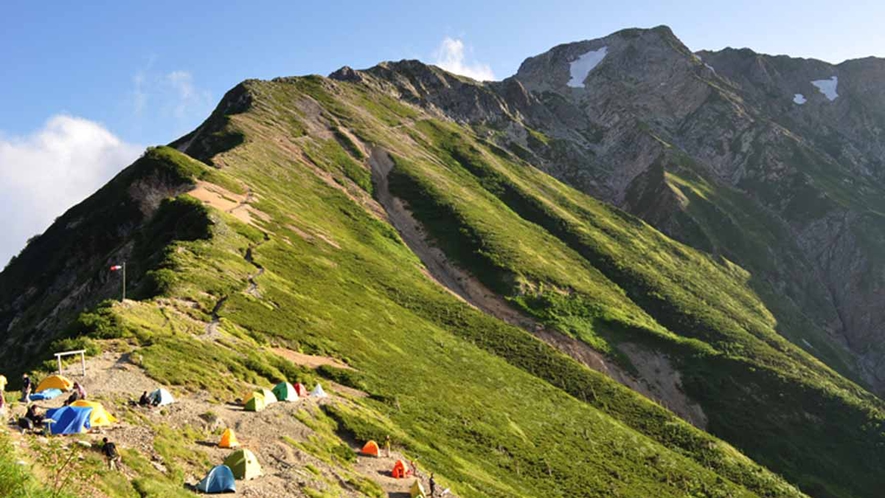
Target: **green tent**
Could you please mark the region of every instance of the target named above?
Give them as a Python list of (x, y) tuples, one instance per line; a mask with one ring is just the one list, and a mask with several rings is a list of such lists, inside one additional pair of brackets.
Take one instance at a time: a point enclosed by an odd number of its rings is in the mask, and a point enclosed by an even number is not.
[(272, 391), (278, 401), (295, 401), (299, 398), (297, 394), (293, 385), (287, 382), (281, 382), (275, 386)]
[(233, 473), (234, 477), (241, 480), (249, 480), (261, 476), (261, 467), (255, 455), (249, 449), (239, 449), (230, 454), (224, 461), (223, 464), (229, 467)]
[(264, 394), (259, 391), (257, 391), (250, 394), (246, 400), (244, 406), (244, 411), (253, 411), (255, 412), (264, 410), (266, 408), (267, 404)]

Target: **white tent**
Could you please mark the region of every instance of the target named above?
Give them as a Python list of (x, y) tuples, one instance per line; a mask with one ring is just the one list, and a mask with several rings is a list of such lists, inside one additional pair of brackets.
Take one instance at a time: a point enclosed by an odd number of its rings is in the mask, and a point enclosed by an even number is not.
[(175, 402), (175, 401), (171, 394), (166, 390), (161, 388), (149, 393), (148, 396), (154, 406), (163, 406), (171, 404)]
[(328, 396), (325, 392), (320, 384), (318, 383), (314, 389), (310, 394), (310, 395), (314, 397), (323, 398), (328, 397)]

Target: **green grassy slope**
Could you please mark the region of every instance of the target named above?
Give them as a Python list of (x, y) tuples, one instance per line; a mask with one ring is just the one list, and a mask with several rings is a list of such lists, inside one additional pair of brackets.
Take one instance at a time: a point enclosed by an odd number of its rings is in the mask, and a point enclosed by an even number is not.
[[(353, 433), (386, 421), (385, 429), (461, 496), (803, 496), (788, 480), (815, 496), (874, 496), (884, 484), (875, 472), (884, 455), (881, 402), (779, 336), (772, 316), (749, 286), (747, 271), (669, 240), (642, 222), (572, 190), (451, 123), (444, 123), (365, 86), (310, 77), (246, 82), (226, 97), (250, 103), (214, 116), (184, 141), (210, 136), (194, 150), (222, 170), (194, 161), (170, 148), (157, 148), (148, 156), (168, 165), (185, 165), (184, 185), (200, 179), (250, 196), (252, 224), (199, 203), (177, 189), (135, 233), (143, 264), (135, 291), (140, 301), (106, 305), (79, 316), (68, 333), (95, 346), (121, 338), (132, 344), (146, 372), (159, 381), (229, 398), (247, 383), (266, 383), (307, 374), (267, 350), (274, 345), (343, 359), (358, 372), (335, 378), (369, 393), (356, 413), (332, 413)], [(388, 150), (395, 162), (390, 184), (449, 256), (521, 310), (623, 362), (617, 347), (626, 341), (668, 354), (682, 373), (687, 393), (701, 403), (710, 420), (709, 430), (732, 445), (687, 424), (662, 407), (584, 367), (531, 336), (461, 302), (424, 276), (420, 262), (386, 221), (374, 199), (365, 145)], [(214, 313), (219, 319), (218, 334), (206, 333)], [(219, 371), (223, 382), (208, 382)]]
[[(440, 166), (401, 160), (394, 184), (440, 241), (463, 264), (527, 310), (551, 324), (590, 343), (636, 341), (680, 358), (689, 393), (705, 407), (712, 432), (736, 444), (760, 461), (783, 472), (817, 494), (873, 490), (881, 484), (875, 470), (881, 460), (882, 402), (778, 335), (774, 319), (748, 286), (749, 274), (725, 260), (718, 261), (667, 239), (646, 225), (549, 179), (535, 170), (482, 150), (481, 146), (455, 127), (426, 122), (415, 127), (430, 141), (447, 166), (450, 182), (443, 181)], [(565, 243), (595, 267), (590, 273), (551, 247), (540, 251), (538, 241), (515, 236), (526, 248), (501, 236), (503, 226), (488, 226), (497, 199), (497, 210), (515, 226), (527, 219)], [(615, 304), (601, 296), (598, 288), (586, 289), (585, 274), (596, 275), (598, 270), (619, 286), (633, 302)], [(529, 255), (541, 253), (549, 266), (542, 272), (524, 261)], [(632, 309), (637, 304), (655, 320), (638, 319)], [(832, 441), (865, 441), (859, 447), (834, 445)], [(485, 191), (482, 204), (463, 190)], [(570, 271), (564, 274), (557, 264), (564, 263)], [(834, 463), (855, 462), (845, 468)]]

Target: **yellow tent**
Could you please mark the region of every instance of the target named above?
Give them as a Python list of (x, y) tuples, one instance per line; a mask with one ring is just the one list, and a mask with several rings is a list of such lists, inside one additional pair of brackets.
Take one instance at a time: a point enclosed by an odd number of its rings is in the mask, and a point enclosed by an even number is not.
[(65, 377), (58, 375), (53, 375), (44, 379), (39, 384), (34, 392), (40, 392), (46, 389), (55, 388), (64, 391), (70, 391), (73, 387), (73, 382)]
[(72, 406), (79, 407), (92, 408), (90, 416), (90, 423), (91, 427), (97, 427), (110, 425), (116, 422), (116, 418), (107, 412), (101, 403), (82, 400), (77, 400), (70, 405)]
[(259, 390), (263, 395), (265, 399), (265, 404), (269, 405), (278, 401), (275, 394), (269, 389), (263, 388), (259, 389)]
[(250, 393), (244, 402), (244, 411), (261, 411), (265, 409), (267, 404), (265, 397), (260, 391)]
[(218, 446), (222, 448), (234, 448), (240, 445), (239, 444), (234, 433), (233, 429), (227, 428), (223, 433), (219, 442)]
[(5, 387), (7, 383), (7, 380), (5, 376), (4, 375), (0, 375), (0, 391), (6, 390), (5, 389)]
[(410, 489), (410, 494), (411, 498), (426, 498), (427, 495), (420, 481), (416, 480), (413, 484)]

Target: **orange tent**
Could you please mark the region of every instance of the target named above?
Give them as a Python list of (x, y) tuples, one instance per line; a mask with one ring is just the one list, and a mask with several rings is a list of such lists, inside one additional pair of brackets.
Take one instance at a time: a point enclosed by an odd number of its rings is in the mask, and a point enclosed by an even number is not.
[(380, 451), (379, 453), (379, 448), (376, 442), (370, 439), (363, 447), (361, 451), (362, 455), (370, 456), (379, 457)]
[(407, 468), (402, 460), (397, 460), (394, 465), (393, 469), (391, 472), (392, 478), (405, 478), (407, 474)]
[(227, 428), (223, 433), (220, 440), (218, 446), (222, 448), (234, 448), (240, 445), (237, 440), (233, 429)]

